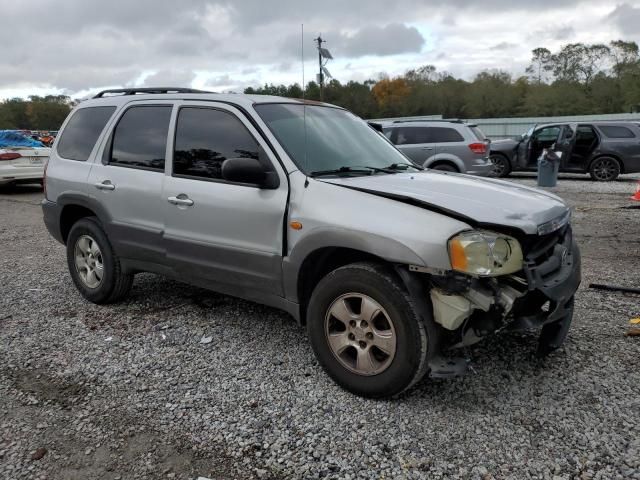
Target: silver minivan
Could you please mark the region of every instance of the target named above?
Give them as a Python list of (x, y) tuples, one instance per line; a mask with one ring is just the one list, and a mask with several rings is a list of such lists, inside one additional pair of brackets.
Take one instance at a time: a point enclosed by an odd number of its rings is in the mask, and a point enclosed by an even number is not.
[(388, 123), (383, 123), (383, 133), (393, 144), (413, 161), (427, 168), (444, 171), (464, 173), (481, 176), (489, 176), (492, 171), (492, 163), (489, 157), (489, 141), (477, 125), (464, 123), (458, 120), (398, 120)]
[(540, 329), (538, 353), (543, 356), (563, 344), (573, 317), (573, 298), (580, 281), (580, 253), (571, 231), (569, 207), (554, 194), (499, 181), (425, 169), (411, 162), (365, 122), (344, 109), (330, 105), (276, 97), (209, 93), (177, 88), (108, 90), (76, 106), (64, 123), (51, 152), (45, 175), (44, 221), (51, 235), (65, 245), (70, 278), (82, 296), (98, 305), (124, 300), (138, 272), (150, 272), (282, 309), (307, 328), (311, 346), (324, 369), (341, 386), (358, 395), (380, 397), (396, 395), (426, 376), (447, 377), (464, 373), (466, 362), (454, 352), (501, 330)]

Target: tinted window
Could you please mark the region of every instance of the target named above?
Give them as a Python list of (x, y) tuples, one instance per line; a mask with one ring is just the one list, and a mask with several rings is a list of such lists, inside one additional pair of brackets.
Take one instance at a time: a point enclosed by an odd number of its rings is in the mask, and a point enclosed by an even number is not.
[(232, 114), (218, 110), (202, 108), (182, 108), (179, 113), (177, 124), (173, 165), (173, 174), (178, 175), (183, 175), (213, 179), (222, 179), (221, 170), (222, 163), (229, 158), (245, 157), (258, 158), (258, 144), (241, 122)]
[(401, 127), (397, 129), (396, 145), (400, 145), (417, 144), (427, 143), (431, 143), (429, 133), (429, 129), (425, 127)]
[(635, 136), (629, 128), (621, 126), (605, 126), (601, 125), (598, 127), (608, 138), (634, 138)]
[(540, 130), (536, 132), (535, 136), (539, 142), (546, 141), (556, 141), (560, 132), (560, 127), (556, 126), (552, 127), (547, 127)]
[(431, 138), (433, 143), (440, 143), (461, 142), (465, 140), (460, 133), (453, 128), (439, 127), (431, 127)]
[(478, 140), (483, 141), (487, 140), (487, 138), (484, 133), (479, 127), (475, 126), (471, 126), (469, 127), (475, 136)]
[(141, 106), (129, 108), (120, 119), (114, 133), (110, 163), (121, 166), (149, 168), (164, 171), (166, 143), (172, 107), (168, 106)]
[(63, 158), (83, 161), (87, 160), (97, 140), (109, 119), (115, 110), (115, 107), (90, 107), (80, 109), (75, 112), (67, 124), (58, 143), (57, 150), (58, 154)]

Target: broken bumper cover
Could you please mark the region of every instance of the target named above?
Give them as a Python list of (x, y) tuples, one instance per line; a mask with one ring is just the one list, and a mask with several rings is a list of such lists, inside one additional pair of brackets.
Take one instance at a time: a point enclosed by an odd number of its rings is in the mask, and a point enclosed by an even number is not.
[(530, 329), (554, 323), (571, 323), (573, 311), (573, 297), (581, 282), (581, 260), (579, 248), (569, 228), (562, 239), (552, 247), (552, 251), (547, 253), (543, 261), (530, 257), (526, 259), (524, 271), (527, 279), (529, 292), (540, 292), (550, 304), (548, 310), (542, 310), (532, 314), (514, 314), (514, 320), (509, 327), (515, 330)]

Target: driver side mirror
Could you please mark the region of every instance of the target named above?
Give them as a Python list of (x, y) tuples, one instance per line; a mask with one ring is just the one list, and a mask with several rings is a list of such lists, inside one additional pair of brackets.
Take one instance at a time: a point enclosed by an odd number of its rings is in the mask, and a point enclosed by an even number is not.
[(263, 149), (259, 148), (258, 159), (250, 157), (229, 158), (223, 162), (221, 170), (223, 179), (231, 182), (255, 185), (262, 189), (277, 189), (279, 186), (279, 178), (276, 171), (270, 169), (271, 165)]

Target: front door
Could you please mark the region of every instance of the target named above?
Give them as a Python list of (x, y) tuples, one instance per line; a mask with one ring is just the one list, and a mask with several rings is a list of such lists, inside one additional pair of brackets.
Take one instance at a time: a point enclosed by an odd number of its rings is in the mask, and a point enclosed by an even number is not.
[(196, 283), (204, 283), (220, 291), (251, 298), (262, 293), (282, 295), (281, 263), (283, 247), (283, 226), (288, 194), (288, 181), (276, 158), (269, 154), (269, 161), (280, 177), (280, 187), (273, 190), (261, 189), (256, 186), (226, 182), (221, 175), (222, 164), (227, 158), (242, 157), (258, 158), (259, 148), (270, 151), (255, 129), (239, 111), (229, 106), (207, 102), (185, 102), (180, 105), (177, 114), (170, 174), (166, 177), (163, 190), (165, 224), (164, 239), (169, 264), (181, 278), (190, 279)]
[(544, 149), (549, 148), (557, 142), (563, 129), (563, 125), (552, 125), (539, 128), (533, 132), (527, 146), (527, 160), (526, 167), (529, 168), (537, 169), (537, 160)]

